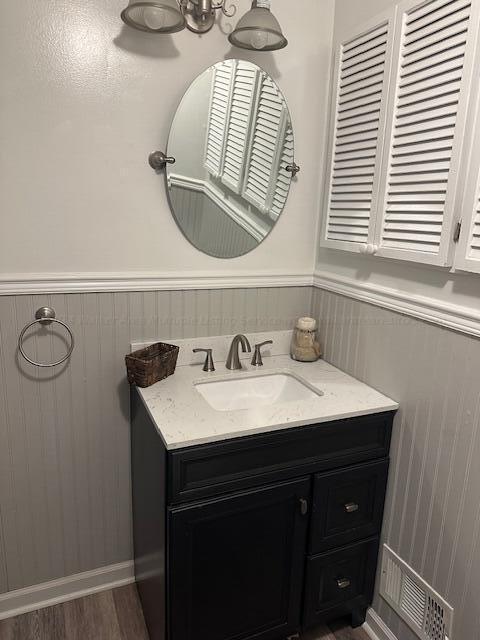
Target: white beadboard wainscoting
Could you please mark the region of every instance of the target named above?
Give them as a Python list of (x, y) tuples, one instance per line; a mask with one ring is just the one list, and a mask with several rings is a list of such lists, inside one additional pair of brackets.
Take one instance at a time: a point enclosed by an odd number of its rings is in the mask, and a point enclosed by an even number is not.
[[(480, 339), (321, 289), (314, 289), (313, 314), (320, 322), (320, 332), (326, 360), (399, 402), (400, 408), (394, 424), (390, 476), (383, 533), (384, 541), (454, 607), (454, 640), (477, 639), (480, 626), (480, 464)], [(376, 593), (373, 609), (399, 640), (419, 640)]]
[[(298, 315), (308, 314), (311, 309), (312, 289), (308, 287), (179, 291), (0, 296), (0, 594), (129, 560), (132, 556), (130, 504), (129, 398), (125, 372), (124, 358), (132, 341), (161, 336), (167, 339), (271, 330), (290, 329)], [(74, 333), (76, 344), (70, 363), (53, 370), (38, 370), (17, 357), (17, 340), (22, 327), (32, 320), (36, 309), (44, 305), (54, 306), (58, 318), (67, 322)], [(27, 352), (47, 361), (64, 353), (65, 348), (60, 331), (51, 326), (26, 341)]]

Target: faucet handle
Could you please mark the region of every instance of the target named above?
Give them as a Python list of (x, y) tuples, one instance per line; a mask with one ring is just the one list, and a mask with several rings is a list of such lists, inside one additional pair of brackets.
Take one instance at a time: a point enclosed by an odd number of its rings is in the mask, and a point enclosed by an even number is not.
[(206, 353), (206, 357), (203, 368), (203, 371), (208, 372), (214, 372), (215, 370), (214, 362), (213, 361), (212, 350), (211, 348), (207, 349), (198, 348), (194, 349), (193, 348), (193, 353), (205, 352)]
[(255, 350), (254, 355), (252, 359), (251, 364), (258, 367), (263, 365), (263, 361), (261, 351), (261, 347), (262, 347), (269, 344), (273, 344), (273, 340), (268, 340), (261, 343), (255, 345)]

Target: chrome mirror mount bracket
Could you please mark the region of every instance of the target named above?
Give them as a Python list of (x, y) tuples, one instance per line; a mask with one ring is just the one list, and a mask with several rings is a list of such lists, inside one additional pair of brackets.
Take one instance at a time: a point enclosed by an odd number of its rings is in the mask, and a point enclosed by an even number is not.
[(177, 160), (173, 157), (168, 157), (164, 152), (160, 151), (156, 151), (151, 153), (148, 160), (151, 167), (157, 172), (161, 172), (165, 170), (167, 164), (174, 164)]

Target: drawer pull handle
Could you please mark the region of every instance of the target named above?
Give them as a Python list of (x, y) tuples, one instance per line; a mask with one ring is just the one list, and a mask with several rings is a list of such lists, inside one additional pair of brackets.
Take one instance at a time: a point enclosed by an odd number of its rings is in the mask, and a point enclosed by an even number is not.
[(344, 589), (348, 588), (351, 584), (351, 581), (347, 578), (337, 579), (337, 584), (339, 589)]
[(348, 513), (353, 513), (359, 510), (359, 505), (355, 503), (351, 502), (353, 503), (349, 503), (345, 504), (345, 511)]
[(302, 516), (305, 516), (308, 512), (308, 501), (305, 499), (301, 498), (300, 501), (300, 511)]

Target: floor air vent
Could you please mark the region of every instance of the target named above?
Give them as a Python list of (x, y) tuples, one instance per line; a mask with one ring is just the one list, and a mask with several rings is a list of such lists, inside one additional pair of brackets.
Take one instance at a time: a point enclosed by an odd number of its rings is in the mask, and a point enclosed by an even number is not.
[(388, 603), (413, 630), (421, 640), (452, 640), (453, 609), (414, 571), (385, 544), (383, 550), (380, 594)]

